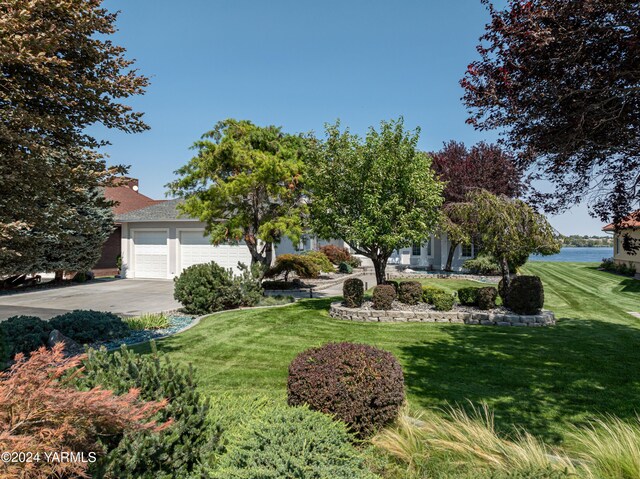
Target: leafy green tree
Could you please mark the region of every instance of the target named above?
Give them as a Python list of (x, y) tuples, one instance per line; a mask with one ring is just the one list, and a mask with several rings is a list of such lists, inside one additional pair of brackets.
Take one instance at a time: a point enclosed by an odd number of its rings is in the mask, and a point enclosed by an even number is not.
[[(104, 159), (95, 150), (105, 143), (91, 134), (90, 125), (101, 125), (127, 132), (139, 132), (148, 128), (142, 120), (141, 115), (122, 102), (125, 98), (143, 93), (148, 81), (132, 68), (133, 62), (125, 57), (125, 49), (113, 43), (109, 37), (114, 33), (117, 14), (108, 12), (99, 0), (13, 0), (0, 3), (0, 146), (0, 274), (12, 269), (17, 262), (24, 263), (23, 257), (36, 258), (42, 250), (38, 241), (41, 236), (55, 237), (65, 233), (65, 222), (58, 219), (65, 215), (77, 191), (102, 186), (113, 174), (124, 171), (124, 167), (107, 168)], [(65, 243), (55, 247), (65, 249)]]
[(485, 190), (477, 190), (469, 193), (466, 202), (452, 203), (449, 207), (458, 220), (458, 224), (471, 235), (479, 238), (484, 252), (493, 256), (499, 263), (504, 283), (508, 289), (510, 283), (509, 265), (522, 264), (531, 253), (546, 255), (559, 253), (561, 244), (557, 234), (546, 218), (522, 200), (495, 195)]
[(411, 131), (405, 130), (403, 118), (393, 121), (381, 122), (379, 131), (371, 127), (364, 139), (345, 130), (341, 132), (339, 123), (326, 126), (326, 140), (315, 142), (309, 153), (309, 188), (312, 226), (321, 238), (341, 238), (358, 253), (364, 255), (373, 261), (378, 285), (384, 283), (386, 263), (393, 251), (416, 242), (425, 241), (438, 224), (444, 184), (437, 180), (431, 166), (431, 158), (416, 149), (420, 130)]
[(260, 263), (266, 267), (272, 264), (273, 246), (288, 236), (295, 244), (302, 233), (302, 222), (307, 210), (302, 187), (304, 165), (303, 156), (307, 141), (301, 136), (286, 134), (278, 127), (273, 126), (261, 127), (244, 120), (227, 119), (216, 124), (213, 130), (204, 134), (193, 147), (198, 153), (187, 164), (174, 172), (181, 177), (167, 185), (171, 192), (186, 199), (179, 207), (183, 213), (198, 218), (207, 224), (206, 231), (214, 244), (244, 241), (252, 255), (252, 264)]

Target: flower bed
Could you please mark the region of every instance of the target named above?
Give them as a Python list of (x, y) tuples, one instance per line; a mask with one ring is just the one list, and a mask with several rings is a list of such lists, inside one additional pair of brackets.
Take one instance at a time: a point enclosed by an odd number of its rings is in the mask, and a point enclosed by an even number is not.
[[(497, 308), (485, 311), (474, 308), (456, 305), (451, 311), (437, 311), (429, 305), (422, 303), (414, 306), (402, 305), (401, 309), (381, 310), (374, 310), (371, 302), (366, 302), (359, 308), (350, 308), (343, 306), (341, 302), (333, 302), (330, 307), (330, 317), (346, 320), (369, 322), (396, 322), (455, 323), (477, 325), (506, 326), (534, 327), (551, 326), (557, 324), (553, 312), (545, 310), (536, 315), (518, 315), (504, 308)], [(400, 303), (394, 302), (392, 307), (396, 308)]]

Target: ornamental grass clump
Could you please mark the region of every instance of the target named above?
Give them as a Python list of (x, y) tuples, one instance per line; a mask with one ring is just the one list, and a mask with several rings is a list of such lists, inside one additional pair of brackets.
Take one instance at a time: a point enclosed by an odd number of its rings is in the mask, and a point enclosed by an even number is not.
[(343, 285), (343, 303), (346, 307), (353, 308), (357, 308), (363, 305), (364, 297), (364, 286), (363, 281), (358, 278), (350, 278), (345, 281)]
[(374, 286), (372, 300), (374, 309), (379, 310), (391, 310), (393, 301), (396, 299), (396, 289), (393, 285), (385, 284)]
[(170, 321), (167, 315), (163, 313), (147, 313), (134, 317), (126, 317), (122, 320), (128, 325), (130, 329), (134, 331), (163, 329), (169, 327)]
[(401, 282), (398, 287), (398, 300), (405, 304), (411, 305), (415, 305), (422, 301), (422, 286), (419, 282), (415, 281), (407, 281), (405, 282)]
[(321, 347), (310, 349), (298, 355), (289, 366), (288, 389), (288, 403), (293, 406), (307, 404), (310, 408), (334, 416), (345, 423), (351, 431), (361, 438), (366, 438), (395, 419), (405, 399), (403, 372), (398, 360), (389, 352), (365, 344), (341, 343), (329, 343)]

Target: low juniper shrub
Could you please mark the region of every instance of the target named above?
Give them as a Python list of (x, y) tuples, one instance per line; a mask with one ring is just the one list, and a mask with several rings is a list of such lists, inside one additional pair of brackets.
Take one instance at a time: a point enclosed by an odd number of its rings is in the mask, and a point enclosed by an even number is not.
[(338, 267), (338, 271), (343, 274), (350, 274), (353, 272), (353, 268), (349, 263), (345, 262), (341, 262)]
[(415, 281), (407, 281), (405, 282), (401, 282), (398, 287), (398, 300), (404, 304), (413, 305), (418, 304), (422, 299), (422, 286), (419, 282)]
[(498, 290), (494, 287), (482, 287), (477, 290), (477, 305), (479, 309), (486, 310), (492, 309), (496, 307), (496, 301), (498, 294)]
[(461, 304), (467, 306), (476, 306), (478, 299), (478, 289), (480, 288), (474, 287), (465, 287), (457, 290), (458, 298)]
[(364, 298), (364, 286), (363, 281), (358, 278), (349, 278), (344, 282), (343, 287), (343, 304), (347, 307), (351, 308), (355, 308), (359, 307), (363, 304)]
[(529, 315), (538, 313), (544, 304), (544, 291), (542, 283), (539, 277), (535, 276), (517, 276), (512, 279), (508, 294), (508, 307), (518, 314), (522, 314)]
[(113, 313), (88, 310), (74, 310), (74, 311), (57, 316), (51, 319), (50, 323), (53, 329), (57, 329), (64, 335), (79, 343), (90, 343), (98, 341), (106, 341), (121, 338), (130, 334), (130, 329), (127, 324), (119, 317)]
[(379, 310), (391, 310), (393, 301), (396, 299), (396, 289), (392, 285), (388, 284), (382, 284), (374, 287), (372, 299), (374, 309)]
[(402, 369), (398, 361), (391, 353), (368, 345), (348, 343), (330, 343), (320, 347), (307, 350), (297, 356), (289, 366), (288, 389), (288, 403), (294, 406), (306, 404), (312, 409), (332, 415), (346, 423), (350, 430), (362, 439), (369, 436), (395, 419), (404, 400), (404, 381)]
[(18, 353), (28, 354), (33, 351), (46, 344), (50, 333), (53, 329), (50, 323), (34, 316), (14, 316), (4, 321), (0, 322), (0, 338), (4, 343), (0, 348), (4, 350), (4, 356), (0, 360), (11, 359)]

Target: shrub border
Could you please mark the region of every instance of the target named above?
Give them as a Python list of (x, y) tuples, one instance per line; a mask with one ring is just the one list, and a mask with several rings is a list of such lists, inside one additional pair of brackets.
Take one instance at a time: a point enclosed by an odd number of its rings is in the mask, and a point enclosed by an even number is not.
[(333, 302), (330, 307), (329, 313), (331, 317), (338, 319), (363, 322), (414, 322), (437, 323), (456, 323), (472, 325), (531, 327), (555, 326), (556, 322), (555, 313), (543, 309), (539, 315), (498, 314), (489, 312), (422, 311), (374, 310), (366, 310), (359, 308), (350, 308), (343, 306), (341, 302)]

